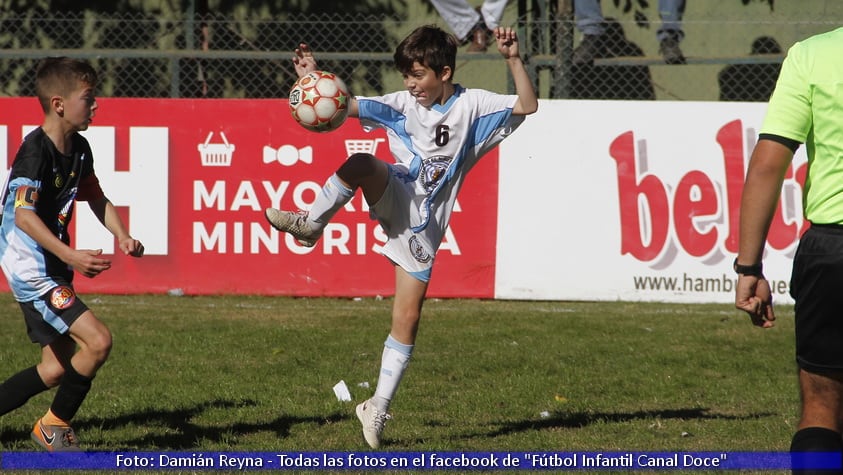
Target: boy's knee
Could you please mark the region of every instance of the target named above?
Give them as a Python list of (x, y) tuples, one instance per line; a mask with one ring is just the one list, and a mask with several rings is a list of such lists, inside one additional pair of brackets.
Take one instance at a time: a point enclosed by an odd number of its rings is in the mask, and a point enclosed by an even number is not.
[(37, 369), (39, 377), (40, 377), (45, 385), (50, 389), (59, 385), (65, 373), (65, 369), (57, 362), (52, 363), (42, 363), (38, 365)]
[(355, 176), (368, 176), (373, 174), (376, 170), (376, 166), (377, 158), (370, 154), (366, 153), (355, 153), (350, 155), (340, 168), (341, 171)]
[(102, 360), (105, 360), (109, 355), (112, 348), (113, 342), (110, 332), (105, 334), (100, 337), (97, 342), (96, 350), (97, 354), (101, 355)]
[(108, 358), (113, 344), (112, 337), (109, 331), (105, 330), (106, 331), (99, 332), (87, 342), (87, 348), (96, 361), (102, 363)]
[(368, 163), (376, 159), (372, 154), (362, 152), (358, 152), (349, 156), (347, 160), (349, 162), (356, 163), (360, 162), (364, 163)]
[(392, 317), (394, 325), (404, 329), (406, 331), (415, 332), (417, 328), (421, 317), (420, 312), (414, 309), (394, 309)]

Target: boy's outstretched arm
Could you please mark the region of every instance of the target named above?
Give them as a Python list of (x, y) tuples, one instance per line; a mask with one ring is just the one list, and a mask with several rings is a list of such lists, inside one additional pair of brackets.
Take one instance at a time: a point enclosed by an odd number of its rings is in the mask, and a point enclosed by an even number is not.
[(300, 43), (299, 47), (294, 50), (293, 64), (298, 77), (301, 77), (311, 72), (318, 70), (316, 62), (312, 52), (307, 44), (303, 43)]
[(33, 209), (19, 207), (15, 209), (15, 222), (18, 227), (45, 249), (53, 254), (80, 273), (87, 277), (92, 278), (111, 268), (111, 260), (101, 257), (102, 249), (84, 249), (76, 250), (66, 245), (50, 231)]
[(89, 201), (89, 205), (92, 211), (117, 240), (120, 250), (127, 255), (137, 257), (142, 257), (145, 249), (139, 240), (132, 238), (126, 229), (114, 205), (104, 196), (95, 201)]
[[(296, 73), (299, 78), (313, 71), (318, 70), (318, 67), (310, 47), (304, 43), (300, 43), (299, 47), (294, 50), (293, 62)], [(351, 94), (348, 104), (349, 117), (358, 117), (358, 108), (356, 98)]]
[(528, 115), (537, 111), (538, 107), (538, 101), (535, 90), (524, 65), (520, 57), (519, 48), (519, 44), (516, 31), (510, 27), (497, 27), (494, 32), (497, 44), (498, 50), (506, 60), (514, 81), (516, 93), (519, 98), (513, 109), (513, 115)]

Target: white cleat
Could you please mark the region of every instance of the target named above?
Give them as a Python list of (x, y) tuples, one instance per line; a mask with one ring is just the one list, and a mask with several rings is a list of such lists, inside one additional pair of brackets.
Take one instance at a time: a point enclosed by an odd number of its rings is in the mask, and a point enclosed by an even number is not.
[(273, 208), (267, 208), (265, 211), (265, 216), (268, 222), (277, 230), (291, 234), (300, 245), (307, 247), (313, 247), (321, 236), (321, 232), (315, 232), (307, 221), (308, 213), (304, 211), (296, 212), (284, 211)]
[(371, 402), (371, 400), (368, 400), (356, 406), (356, 414), (362, 425), (362, 429), (365, 440), (371, 448), (376, 449), (380, 447), (382, 432), (383, 432), (386, 421), (392, 418), (389, 414), (380, 412)]

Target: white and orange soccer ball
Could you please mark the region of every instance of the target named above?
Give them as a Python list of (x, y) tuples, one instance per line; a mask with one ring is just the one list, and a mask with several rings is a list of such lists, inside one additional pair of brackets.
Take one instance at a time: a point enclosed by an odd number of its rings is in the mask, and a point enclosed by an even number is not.
[(307, 129), (316, 132), (327, 132), (337, 129), (346, 120), (348, 113), (349, 92), (344, 82), (334, 74), (326, 71), (313, 71), (299, 78), (292, 87), (289, 96), (289, 104), (293, 118), (301, 125)]

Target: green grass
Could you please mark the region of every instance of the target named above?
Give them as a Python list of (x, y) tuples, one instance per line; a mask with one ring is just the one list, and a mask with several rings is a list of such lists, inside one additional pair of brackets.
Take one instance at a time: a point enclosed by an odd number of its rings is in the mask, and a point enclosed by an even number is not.
[[(798, 416), (798, 398), (793, 357), (793, 309), (778, 308), (778, 326), (766, 331), (753, 327), (745, 316), (728, 305), (431, 300), (426, 303), (412, 361), (391, 408), (394, 418), (386, 427), (384, 450), (400, 451), (547, 450), (560, 451), (786, 451)], [(388, 332), (391, 299), (376, 300), (234, 297), (103, 296), (84, 296), (86, 302), (114, 333), (114, 348), (73, 424), (84, 446), (94, 450), (229, 451), (367, 451), (353, 407), (374, 392), (383, 342)], [(28, 341), (18, 306), (8, 296), (0, 308), (0, 380), (38, 361), (39, 349)], [(0, 419), (0, 443), (4, 451), (33, 450), (28, 434), (32, 424), (48, 407), (54, 392), (47, 392)], [(354, 402), (338, 402), (331, 387), (342, 379), (349, 385)]]

